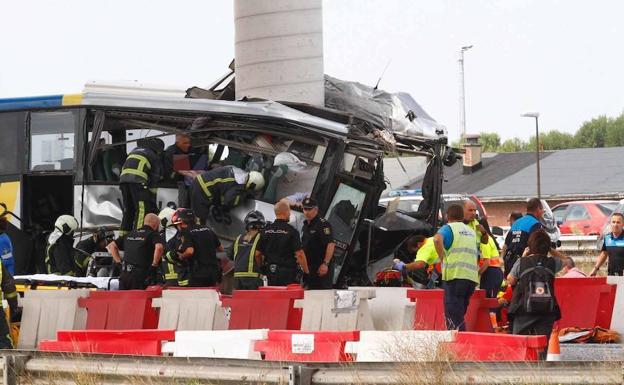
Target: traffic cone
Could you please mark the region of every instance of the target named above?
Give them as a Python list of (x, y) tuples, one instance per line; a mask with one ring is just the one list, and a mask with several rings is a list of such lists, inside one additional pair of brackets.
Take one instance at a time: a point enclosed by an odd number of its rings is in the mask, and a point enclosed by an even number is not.
[(558, 335), (558, 328), (553, 328), (549, 339), (547, 356), (546, 361), (560, 361), (561, 359), (560, 351), (560, 347)]

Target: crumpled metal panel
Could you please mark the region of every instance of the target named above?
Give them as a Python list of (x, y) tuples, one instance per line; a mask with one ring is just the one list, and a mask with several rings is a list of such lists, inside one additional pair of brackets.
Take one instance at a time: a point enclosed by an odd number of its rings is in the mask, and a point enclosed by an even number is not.
[(391, 93), (355, 82), (341, 80), (325, 75), (325, 107), (349, 113), (358, 118), (369, 122), (379, 129), (387, 130), (393, 133), (409, 136), (422, 136), (436, 138), (440, 136), (436, 132), (440, 131), (446, 134), (446, 128), (437, 122), (430, 116), (425, 111), (409, 94), (403, 92)]
[[(120, 226), (122, 215), (122, 199), (121, 192), (118, 185), (90, 185), (84, 186), (84, 205), (81, 219), (82, 193), (83, 185), (74, 185), (74, 215), (79, 221), (82, 228), (89, 228), (103, 226)], [(178, 193), (177, 189), (169, 188), (159, 188), (157, 191), (157, 204), (159, 208), (165, 207), (169, 202), (173, 202), (177, 204), (178, 197)]]
[[(92, 228), (102, 226), (118, 227), (121, 223), (122, 211), (122, 196), (118, 185), (85, 185), (84, 197), (85, 207), (84, 205), (81, 227), (86, 228)], [(249, 211), (256, 210), (262, 212), (267, 221), (275, 221), (274, 204), (253, 200), (249, 200), (243, 204), (226, 213), (215, 207), (212, 211), (208, 223), (218, 236), (225, 239), (232, 240), (245, 231), (244, 219)], [(157, 204), (159, 208), (166, 207), (169, 202), (178, 203), (178, 190), (171, 188), (158, 188), (157, 193)], [(82, 186), (77, 184), (74, 188), (74, 214), (80, 223), (81, 216), (82, 194)], [(301, 232), (304, 218), (302, 213), (291, 210), (291, 224)]]

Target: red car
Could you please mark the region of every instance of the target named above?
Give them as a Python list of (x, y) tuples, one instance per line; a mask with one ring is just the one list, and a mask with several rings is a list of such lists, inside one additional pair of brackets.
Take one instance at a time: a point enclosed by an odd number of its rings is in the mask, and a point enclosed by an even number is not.
[(561, 234), (570, 235), (599, 235), (609, 217), (618, 204), (618, 201), (602, 200), (597, 200), (593, 201), (576, 201), (564, 203), (557, 205), (552, 209), (555, 219), (561, 230)]

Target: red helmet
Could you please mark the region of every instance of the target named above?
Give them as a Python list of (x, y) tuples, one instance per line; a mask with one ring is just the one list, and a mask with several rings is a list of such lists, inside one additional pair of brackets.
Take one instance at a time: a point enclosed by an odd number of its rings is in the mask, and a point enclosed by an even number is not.
[(183, 223), (190, 224), (194, 222), (194, 214), (192, 210), (191, 209), (183, 208), (178, 208), (174, 213), (172, 217), (172, 223), (174, 224), (178, 224)]

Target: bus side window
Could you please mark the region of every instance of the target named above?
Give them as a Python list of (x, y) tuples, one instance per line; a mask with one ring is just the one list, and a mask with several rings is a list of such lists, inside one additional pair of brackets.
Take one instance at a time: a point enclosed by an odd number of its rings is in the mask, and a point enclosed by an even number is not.
[(74, 154), (74, 131), (76, 126), (77, 112), (73, 111), (57, 111), (53, 112), (36, 112), (31, 114), (30, 135), (31, 135), (30, 162), (30, 170), (35, 171), (64, 170), (70, 170), (73, 168)]

